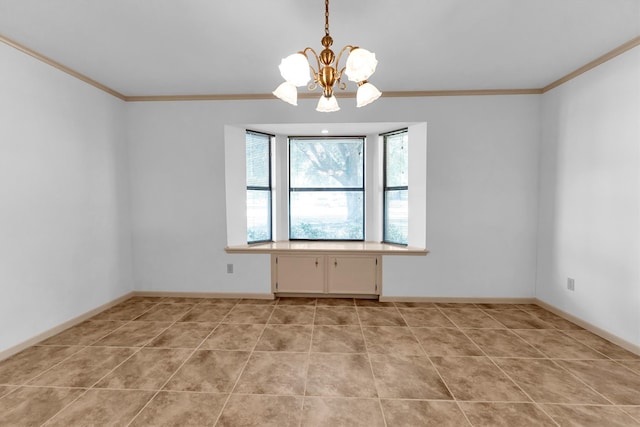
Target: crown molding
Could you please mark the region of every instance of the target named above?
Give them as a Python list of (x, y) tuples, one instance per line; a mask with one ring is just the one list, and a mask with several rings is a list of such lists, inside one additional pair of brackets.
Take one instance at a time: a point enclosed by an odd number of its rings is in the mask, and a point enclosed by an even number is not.
[[(392, 98), (411, 97), (434, 97), (467, 96), (514, 95), (532, 95), (543, 94), (612, 59), (640, 45), (640, 35), (628, 41), (566, 75), (541, 88), (515, 89), (479, 89), (457, 90), (407, 91), (389, 91), (383, 92), (382, 97)], [(7, 37), (0, 35), (0, 41), (30, 56), (64, 72), (125, 102), (151, 102), (174, 101), (226, 101), (249, 100), (266, 100), (277, 99), (271, 94), (214, 94), (190, 95), (165, 95), (131, 96), (125, 95), (84, 75)], [(352, 92), (336, 93), (336, 98), (355, 98), (356, 94)], [(319, 95), (310, 93), (298, 94), (298, 99), (315, 99)]]
[(124, 101), (126, 101), (126, 96), (94, 80), (89, 77), (74, 70), (23, 45), (15, 41), (1, 35), (0, 36), (0, 41), (36, 59), (62, 71), (84, 82)]

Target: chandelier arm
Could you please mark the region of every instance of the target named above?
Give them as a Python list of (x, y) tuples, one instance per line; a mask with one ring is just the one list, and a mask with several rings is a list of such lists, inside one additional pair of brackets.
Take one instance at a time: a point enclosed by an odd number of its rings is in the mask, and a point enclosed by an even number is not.
[(318, 72), (309, 63), (309, 66), (312, 72), (312, 74), (317, 75), (317, 74), (322, 67), (321, 64), (319, 56), (317, 54), (313, 48), (309, 47), (308, 47), (303, 50), (303, 51), (299, 52), (307, 57), (307, 52), (311, 52), (317, 63), (318, 68)]
[[(344, 52), (348, 49), (349, 49), (349, 53), (354, 50), (358, 48), (358, 46), (346, 45), (340, 51), (335, 62), (335, 68), (338, 69), (339, 63), (342, 56)], [(340, 76), (346, 67), (345, 65), (340, 72)]]

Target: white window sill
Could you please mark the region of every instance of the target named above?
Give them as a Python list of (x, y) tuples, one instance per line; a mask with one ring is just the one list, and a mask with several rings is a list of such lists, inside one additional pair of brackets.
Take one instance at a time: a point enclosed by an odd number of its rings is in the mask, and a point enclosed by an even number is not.
[(429, 251), (425, 248), (421, 248), (397, 245), (385, 243), (365, 241), (361, 242), (326, 241), (279, 241), (246, 245), (229, 246), (225, 248), (226, 252), (232, 254), (285, 254), (314, 253), (335, 253), (357, 255), (367, 254), (378, 255), (401, 255), (422, 256), (427, 255)]

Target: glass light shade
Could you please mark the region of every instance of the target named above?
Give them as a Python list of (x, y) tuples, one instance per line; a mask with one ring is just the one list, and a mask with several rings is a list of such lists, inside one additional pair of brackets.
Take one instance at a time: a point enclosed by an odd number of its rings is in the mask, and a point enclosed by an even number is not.
[(347, 74), (349, 81), (360, 82), (366, 80), (374, 73), (378, 62), (375, 57), (375, 54), (365, 49), (358, 48), (351, 51), (347, 59), (345, 73)]
[(294, 84), (289, 82), (284, 82), (280, 84), (276, 90), (272, 92), (275, 96), (284, 101), (297, 107), (297, 90)]
[(340, 110), (337, 100), (333, 94), (329, 99), (322, 94), (319, 101), (317, 106), (316, 111), (323, 112), (334, 112)]
[(358, 87), (356, 98), (357, 102), (357, 107), (362, 107), (371, 103), (376, 100), (381, 96), (381, 92), (373, 85), (368, 82)]
[(298, 87), (306, 85), (310, 78), (310, 69), (307, 57), (300, 53), (296, 53), (283, 58), (279, 67), (282, 77), (287, 81)]

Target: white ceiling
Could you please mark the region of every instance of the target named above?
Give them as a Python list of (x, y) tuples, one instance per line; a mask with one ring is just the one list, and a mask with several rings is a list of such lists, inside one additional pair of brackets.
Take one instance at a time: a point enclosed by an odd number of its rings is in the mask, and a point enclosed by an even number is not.
[[(0, 0), (0, 34), (87, 76), (127, 96), (164, 95), (268, 94), (282, 81), (277, 68), (281, 58), (308, 46), (320, 51), (320, 40), (324, 33), (324, 1), (318, 0)], [(330, 29), (336, 51), (346, 44), (359, 45), (376, 53), (379, 63), (377, 71), (370, 80), (383, 91), (422, 91), (433, 90), (541, 88), (640, 34), (640, 0), (332, 0), (330, 7)]]

